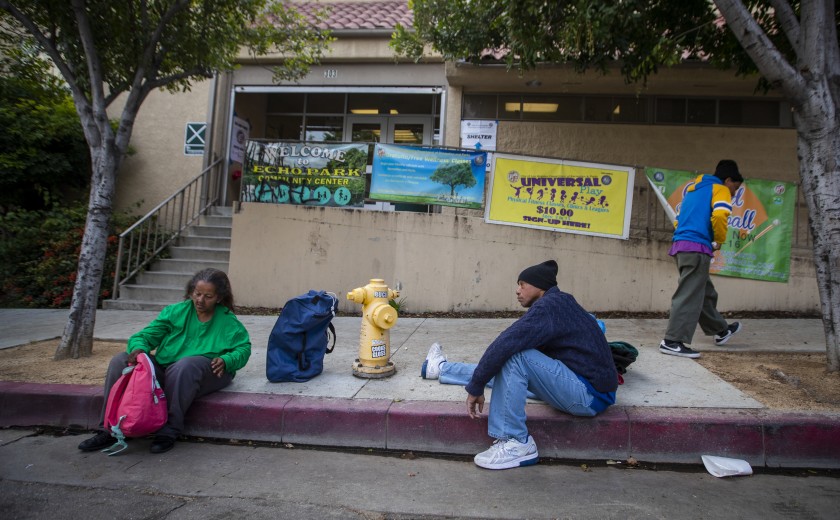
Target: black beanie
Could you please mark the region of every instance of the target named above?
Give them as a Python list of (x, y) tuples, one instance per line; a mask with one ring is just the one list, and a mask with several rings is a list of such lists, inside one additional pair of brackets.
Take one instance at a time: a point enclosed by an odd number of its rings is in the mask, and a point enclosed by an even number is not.
[(527, 268), (520, 273), (518, 281), (522, 281), (527, 283), (542, 290), (547, 290), (552, 287), (557, 285), (556, 276), (558, 272), (558, 264), (553, 260), (549, 260), (542, 263)]
[(736, 162), (732, 160), (721, 160), (717, 166), (714, 175), (722, 181), (724, 181), (728, 178), (731, 178), (733, 182), (743, 182), (743, 178), (740, 173)]

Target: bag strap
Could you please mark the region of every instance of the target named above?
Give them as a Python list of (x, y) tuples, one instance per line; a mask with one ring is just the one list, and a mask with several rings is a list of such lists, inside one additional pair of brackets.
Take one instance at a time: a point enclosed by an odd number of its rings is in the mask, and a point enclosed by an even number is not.
[(307, 340), (308, 333), (304, 331), (303, 333), (302, 350), (297, 354), (298, 362), (298, 366), (301, 371), (305, 371), (309, 369), (310, 363), (306, 359), (305, 354), (306, 350)]
[(331, 322), (328, 326), (328, 346), (329, 344), (329, 336), (332, 336), (332, 345), (327, 347), (326, 354), (332, 353), (334, 349), (336, 342), (337, 337), (334, 325)]

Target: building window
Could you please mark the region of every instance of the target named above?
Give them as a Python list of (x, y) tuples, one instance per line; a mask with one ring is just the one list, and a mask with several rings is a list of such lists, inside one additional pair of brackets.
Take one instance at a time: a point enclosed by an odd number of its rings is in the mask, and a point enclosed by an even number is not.
[[(351, 136), (345, 134), (346, 117), (356, 115), (385, 116), (392, 118), (403, 116), (432, 116), (436, 127), (432, 131), (440, 145), (440, 94), (313, 92), (284, 92), (269, 94), (266, 98), (266, 127), (264, 139), (301, 140), (317, 142), (342, 142), (361, 139), (380, 142), (378, 123), (374, 123)], [(416, 135), (400, 133), (401, 142), (416, 142)], [(495, 105), (497, 96), (488, 96)]]
[(771, 100), (661, 97), (653, 96), (586, 96), (576, 95), (536, 96), (523, 96), (508, 94), (464, 94), (462, 106), (462, 119), (496, 119), (503, 120), (593, 122), (641, 124), (694, 125), (707, 125), (792, 128), (792, 121), (788, 113), (790, 107), (786, 102)]

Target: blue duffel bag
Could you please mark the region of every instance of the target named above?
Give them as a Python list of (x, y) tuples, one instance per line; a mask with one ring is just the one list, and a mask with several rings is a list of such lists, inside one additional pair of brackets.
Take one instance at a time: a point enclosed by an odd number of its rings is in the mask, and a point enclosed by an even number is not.
[[(310, 290), (309, 292), (291, 299), (284, 305), (269, 337), (267, 349), (266, 370), (267, 379), (272, 382), (305, 382), (321, 373), (325, 354), (332, 352), (336, 339), (335, 330), (331, 321), (337, 311), (338, 299), (334, 294), (323, 291)], [(330, 335), (332, 338), (332, 345), (328, 347)]]

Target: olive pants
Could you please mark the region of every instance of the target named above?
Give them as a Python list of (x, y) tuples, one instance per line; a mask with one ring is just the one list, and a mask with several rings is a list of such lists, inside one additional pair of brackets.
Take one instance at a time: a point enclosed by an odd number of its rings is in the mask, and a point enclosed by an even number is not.
[(672, 297), (669, 321), (665, 336), (666, 340), (691, 344), (698, 322), (705, 335), (712, 335), (724, 331), (727, 327), (727, 322), (716, 309), (718, 295), (711, 281), (709, 273), (711, 258), (706, 254), (691, 252), (685, 252), (674, 255), (679, 273), (679, 280), (677, 288)]

